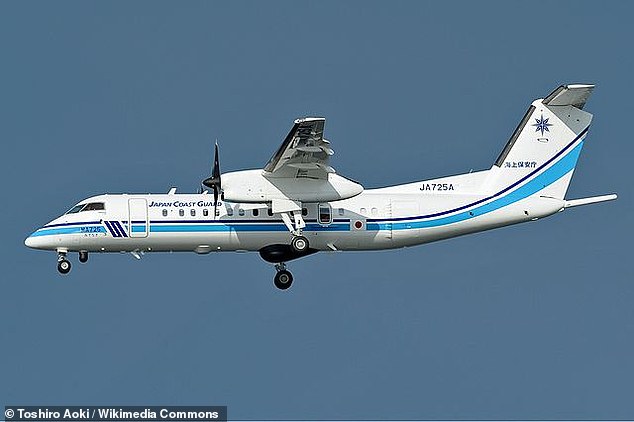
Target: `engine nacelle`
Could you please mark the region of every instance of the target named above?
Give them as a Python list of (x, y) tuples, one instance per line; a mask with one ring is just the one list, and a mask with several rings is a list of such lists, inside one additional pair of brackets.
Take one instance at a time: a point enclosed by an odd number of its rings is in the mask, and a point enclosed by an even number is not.
[(328, 174), (328, 179), (296, 178), (282, 178), (266, 177), (262, 169), (226, 173), (221, 175), (223, 196), (225, 201), (233, 202), (254, 203), (270, 202), (274, 200), (288, 199), (304, 203), (336, 201), (353, 197), (360, 194), (365, 189), (361, 185), (334, 173)]

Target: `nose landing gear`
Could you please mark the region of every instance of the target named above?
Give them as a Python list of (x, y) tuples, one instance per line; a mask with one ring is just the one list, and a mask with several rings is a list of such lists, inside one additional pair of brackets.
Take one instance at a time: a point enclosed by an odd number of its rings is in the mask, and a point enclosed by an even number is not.
[(70, 272), (71, 268), (71, 263), (66, 258), (66, 253), (59, 253), (58, 258), (58, 262), (57, 267), (58, 271), (62, 274), (66, 274)]
[(79, 261), (82, 263), (86, 263), (88, 260), (88, 252), (86, 251), (80, 251), (79, 254)]

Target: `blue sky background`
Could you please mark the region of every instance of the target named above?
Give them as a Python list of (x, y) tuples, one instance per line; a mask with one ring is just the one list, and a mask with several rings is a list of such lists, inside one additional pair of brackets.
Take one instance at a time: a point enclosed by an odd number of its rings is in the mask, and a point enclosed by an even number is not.
[[(633, 4), (628, 2), (0, 2), (0, 79), (2, 222), (0, 301), (0, 404), (227, 404), (231, 419), (481, 419), (634, 419), (634, 288), (631, 256), (632, 216), (632, 146)], [(86, 266), (76, 262), (69, 277), (57, 275), (54, 253), (28, 250), (22, 241), (31, 232), (83, 198), (105, 192), (166, 192), (171, 186), (194, 192), (209, 172), (212, 140), (220, 140), (222, 171), (263, 167), (299, 115), (326, 115), (326, 135), (337, 152), (332, 162), (339, 172), (372, 188), (490, 167), (533, 98), (543, 97), (560, 83), (596, 82), (597, 88), (586, 109), (596, 115), (568, 194), (570, 198), (618, 192), (618, 202), (574, 209), (546, 220), (410, 249), (371, 253), (321, 254), (290, 263), (296, 281), (291, 291), (279, 292), (272, 286), (273, 268), (256, 254), (156, 254), (138, 262), (128, 255), (93, 255)]]

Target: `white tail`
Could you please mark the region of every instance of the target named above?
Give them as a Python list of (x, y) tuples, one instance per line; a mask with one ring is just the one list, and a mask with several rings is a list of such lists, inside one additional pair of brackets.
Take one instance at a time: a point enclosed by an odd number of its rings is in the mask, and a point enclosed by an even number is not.
[(540, 184), (535, 191), (541, 196), (563, 199), (571, 179), (586, 134), (592, 118), (591, 114), (582, 110), (595, 85), (562, 85), (544, 99), (535, 100), (531, 105), (493, 166), (490, 170), (485, 187), (491, 192), (505, 190), (521, 184), (533, 181)]

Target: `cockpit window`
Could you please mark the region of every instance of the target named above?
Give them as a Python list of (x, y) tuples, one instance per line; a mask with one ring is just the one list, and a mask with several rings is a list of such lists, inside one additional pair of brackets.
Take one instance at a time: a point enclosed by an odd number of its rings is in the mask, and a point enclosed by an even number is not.
[(86, 211), (93, 211), (98, 210), (102, 211), (105, 210), (105, 204), (102, 202), (95, 202), (97, 203), (79, 204), (70, 209), (66, 214), (71, 214)]
[(105, 204), (102, 202), (97, 202), (95, 203), (89, 203), (82, 209), (82, 213), (84, 211), (88, 211), (101, 210), (101, 211), (105, 210)]
[(85, 205), (86, 204), (80, 204), (73, 207), (65, 213), (67, 214), (71, 214), (79, 212)]

